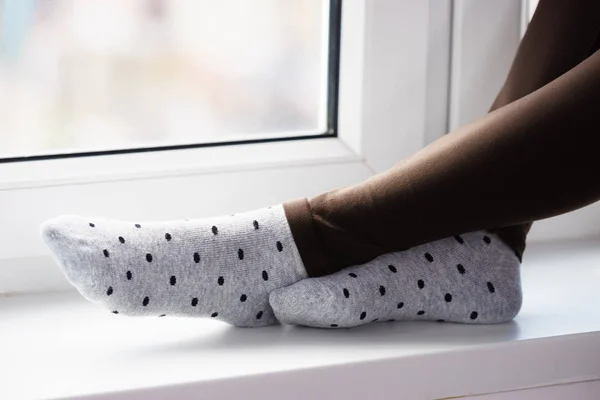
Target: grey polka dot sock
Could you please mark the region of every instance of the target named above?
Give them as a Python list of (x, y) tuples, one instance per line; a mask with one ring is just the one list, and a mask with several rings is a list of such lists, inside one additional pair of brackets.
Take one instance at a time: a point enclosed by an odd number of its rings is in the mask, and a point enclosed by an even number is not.
[(495, 235), (484, 232), (474, 232), (437, 241), (401, 252), (386, 254), (366, 264), (349, 268), (328, 276), (303, 280), (288, 287), (275, 290), (270, 294), (270, 302), (278, 319), (285, 323), (327, 328), (352, 327), (378, 321), (403, 320), (429, 320), (478, 324), (506, 322), (515, 317), (521, 307), (522, 297), (520, 284), (519, 261), (514, 252)]
[(241, 214), (211, 219), (165, 222), (127, 222), (96, 218), (65, 216), (48, 221), (41, 226), (42, 235), (69, 281), (89, 300), (100, 303), (116, 314), (159, 316), (187, 316), (215, 318), (238, 326), (265, 326), (275, 321), (268, 299), (271, 290), (294, 283), (307, 276), (290, 231), (282, 206)]

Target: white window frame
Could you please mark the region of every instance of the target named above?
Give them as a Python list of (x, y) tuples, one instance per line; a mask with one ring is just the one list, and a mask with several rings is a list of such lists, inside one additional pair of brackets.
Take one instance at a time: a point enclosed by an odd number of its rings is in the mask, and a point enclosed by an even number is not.
[[(486, 112), (497, 89), (485, 85), (501, 83), (518, 45), (521, 29), (521, 0), (486, 1), (474, 0), (343, 0), (342, 12), (338, 137), (191, 149), (0, 164), (0, 292), (45, 290), (65, 288), (64, 280), (53, 265), (38, 233), (39, 223), (60, 214), (100, 215), (129, 220), (163, 220), (213, 216), (243, 211), (300, 197), (309, 197), (334, 188), (357, 183), (409, 156), (457, 125)], [(534, 238), (551, 239), (599, 233), (600, 211), (593, 209), (535, 225)], [(491, 43), (505, 47), (492, 49), (497, 67), (487, 70), (487, 75), (481, 75), (481, 58), (489, 56)], [(485, 22), (472, 22), (483, 14), (487, 17)], [(468, 90), (479, 86), (486, 86), (486, 90)]]

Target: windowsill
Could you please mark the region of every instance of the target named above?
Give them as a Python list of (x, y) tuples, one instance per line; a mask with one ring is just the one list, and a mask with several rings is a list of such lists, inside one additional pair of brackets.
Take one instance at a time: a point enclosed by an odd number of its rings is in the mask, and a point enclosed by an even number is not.
[(350, 330), (325, 330), (276, 326), (258, 329), (238, 329), (214, 321), (170, 318), (125, 318), (108, 313), (71, 292), (0, 297), (0, 399), (60, 399), (95, 394), (95, 398), (144, 399), (238, 398), (255, 399), (379, 398), (392, 393), (404, 394), (406, 398), (438, 398), (504, 391), (600, 379), (600, 364), (597, 351), (600, 343), (600, 239), (577, 242), (533, 245), (527, 250), (523, 273), (525, 304), (516, 320), (507, 324), (476, 326), (420, 322), (404, 323), (381, 323)]

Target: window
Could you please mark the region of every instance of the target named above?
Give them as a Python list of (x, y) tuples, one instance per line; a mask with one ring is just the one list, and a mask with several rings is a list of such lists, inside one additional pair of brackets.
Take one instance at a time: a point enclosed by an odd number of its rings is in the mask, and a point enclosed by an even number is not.
[[(184, 135), (186, 124), (176, 125), (184, 129), (162, 130), (166, 137), (134, 137), (138, 141), (122, 142), (108, 141), (60, 147), (34, 144), (8, 149), (3, 141), (0, 148), (0, 202), (0, 292), (64, 289), (64, 278), (55, 267), (37, 233), (40, 222), (60, 214), (98, 215), (121, 219), (162, 220), (209, 217), (248, 210), (300, 197), (309, 197), (334, 188), (354, 184), (388, 168), (422, 148), (427, 141), (443, 135), (455, 123), (460, 124), (485, 111), (505, 75), (519, 41), (522, 0), (509, 0), (481, 5), (481, 1), (449, 2), (445, 0), (352, 1), (302, 0), (279, 1), (255, 0), (224, 0), (218, 3), (242, 6), (265, 4), (296, 11), (313, 3), (314, 21), (306, 26), (319, 29), (319, 35), (309, 47), (320, 49), (318, 76), (313, 82), (315, 97), (308, 100), (320, 110), (309, 118), (284, 125), (277, 115), (248, 114), (256, 121), (272, 124), (242, 132), (230, 127), (209, 138), (210, 131), (188, 132), (192, 138), (168, 136), (172, 133)], [(115, 4), (137, 4), (146, 15), (149, 11), (140, 4), (185, 4), (185, 0), (146, 1), (142, 0), (4, 0), (1, 4), (3, 26), (0, 42), (4, 43), (6, 25), (8, 5), (36, 5), (46, 12), (49, 4), (92, 4), (99, 11)], [(0, 141), (5, 140), (3, 123), (10, 117), (14, 124), (33, 124), (26, 115), (7, 117), (2, 105), (0, 109)], [(127, 72), (133, 81), (119, 81), (133, 95), (137, 94), (131, 87), (139, 77)], [(227, 14), (221, 12), (220, 19), (218, 26), (227, 26)], [(19, 68), (2, 65), (0, 70), (21, 73)], [(144, 124), (145, 120), (127, 116), (126, 122)], [(548, 232), (566, 232), (565, 224)], [(301, 76), (304, 72), (290, 71), (291, 76)], [(14, 155), (20, 162), (8, 162)], [(93, 157), (73, 157), (93, 153)], [(150, 8), (153, 13), (166, 10)], [(156, 113), (166, 112), (158, 106)]]
[(0, 160), (11, 161), (74, 154), (188, 147), (211, 144), (297, 137), (330, 136), (335, 135), (340, 24), (340, 2), (323, 0), (281, 1), (277, 0), (6, 0), (0, 4)]

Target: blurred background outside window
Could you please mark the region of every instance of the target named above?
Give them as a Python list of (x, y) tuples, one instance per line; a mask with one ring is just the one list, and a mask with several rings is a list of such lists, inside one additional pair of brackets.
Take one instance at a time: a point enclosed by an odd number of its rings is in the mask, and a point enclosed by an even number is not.
[(0, 0), (0, 159), (7, 157), (199, 143), (268, 137), (325, 133), (326, 125), (329, 2), (324, 0)]

